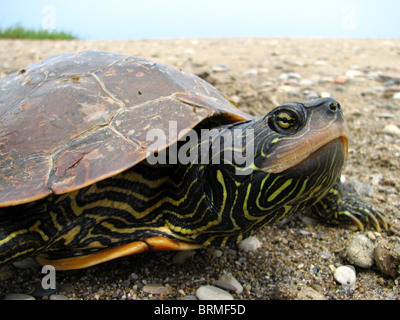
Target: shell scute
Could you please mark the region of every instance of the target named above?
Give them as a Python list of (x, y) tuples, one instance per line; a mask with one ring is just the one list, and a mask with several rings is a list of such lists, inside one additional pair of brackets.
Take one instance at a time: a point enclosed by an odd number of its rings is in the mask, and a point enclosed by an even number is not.
[(176, 141), (168, 137), (168, 123), (172, 120), (176, 121), (178, 132), (186, 132), (208, 117), (221, 115), (230, 121), (248, 120), (251, 116), (239, 110), (208, 83), (195, 76), (154, 61), (107, 52), (85, 51), (77, 53), (66, 53), (57, 55), (0, 79), (0, 207), (24, 203), (46, 197), (52, 193), (66, 193), (86, 186), (119, 173), (145, 159), (147, 150), (153, 142), (146, 139), (148, 131), (154, 128), (166, 130), (167, 138), (165, 148)]

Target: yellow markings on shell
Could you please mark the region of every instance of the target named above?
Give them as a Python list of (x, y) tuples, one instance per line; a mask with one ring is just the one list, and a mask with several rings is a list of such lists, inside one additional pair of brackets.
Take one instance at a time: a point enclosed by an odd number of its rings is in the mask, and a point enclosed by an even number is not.
[(110, 230), (111, 231), (115, 232), (129, 234), (127, 233), (132, 233), (133, 230), (137, 230), (138, 229), (133, 227), (129, 228), (117, 228), (112, 224), (106, 221), (102, 221), (104, 222), (101, 222), (101, 226), (106, 228)]
[(337, 195), (339, 194), (339, 191), (337, 189), (333, 188), (332, 187), (329, 191), (329, 193)]
[[(74, 213), (76, 216), (80, 216), (81, 214), (87, 210), (92, 209), (98, 207), (109, 207), (124, 210), (129, 212), (134, 216), (138, 218), (142, 217), (145, 215), (140, 215), (140, 213), (132, 209), (133, 208), (126, 203), (125, 202), (113, 201), (107, 199), (103, 199), (89, 203), (86, 204), (82, 206), (78, 205), (76, 201), (76, 196), (72, 195), (70, 195), (71, 203), (71, 208)], [(92, 216), (93, 219), (94, 217), (97, 221), (97, 216)]]
[[(49, 238), (39, 227), (41, 223), (40, 221), (36, 221), (35, 224), (28, 229), (21, 229), (17, 231), (12, 233), (0, 241), (0, 246), (6, 243), (14, 238), (27, 233), (36, 232), (41, 236), (44, 241), (48, 241), (50, 239)], [(22, 251), (16, 252), (13, 256), (9, 257), (2, 262), (5, 262), (15, 258), (19, 256), (22, 256), (26, 254), (35, 250), (34, 248), (29, 248), (29, 249)]]
[[(262, 207), (259, 203), (259, 200), (262, 195), (262, 192), (259, 192), (259, 193), (256, 200), (256, 204), (258, 208), (262, 210), (266, 210), (267, 208)], [(260, 190), (263, 190), (265, 182), (269, 179), (270, 174), (267, 174), (263, 179), (260, 186)], [(272, 184), (276, 181), (274, 179), (274, 182)], [(247, 194), (246, 196), (248, 196)]]
[(40, 221), (36, 221), (34, 225), (27, 230), (30, 232), (35, 232), (39, 233), (43, 240), (44, 241), (48, 241), (49, 239), (49, 238), (39, 227), (41, 223)]
[[(57, 220), (57, 214), (54, 212), (50, 212), (50, 216), (53, 224), (57, 229), (58, 230), (62, 230), (63, 228), (63, 227)], [(64, 208), (60, 208), (63, 210), (64, 212)]]
[[(106, 207), (113, 208), (126, 211), (128, 212), (137, 219), (140, 219), (151, 213), (154, 209), (160, 206), (165, 202), (168, 202), (176, 206), (178, 206), (182, 203), (188, 198), (190, 191), (192, 187), (197, 181), (197, 179), (194, 179), (189, 186), (185, 195), (177, 200), (170, 197), (164, 197), (150, 207), (147, 207), (145, 210), (141, 211), (134, 210), (128, 203), (114, 200), (102, 199), (80, 206), (77, 204), (75, 196), (71, 196), (71, 207), (75, 215), (80, 216), (84, 211), (98, 207)], [(138, 194), (129, 190), (125, 189), (112, 187), (102, 189), (102, 191), (113, 190), (118, 190), (118, 192), (123, 192), (136, 198), (144, 201), (152, 199), (153, 197), (149, 198), (144, 196), (137, 196)], [(158, 186), (167, 180), (167, 179), (162, 178), (151, 182), (153, 182), (151, 187)], [(145, 183), (145, 179), (139, 179), (138, 181)], [(156, 184), (155, 181), (159, 181)], [(130, 175), (131, 177), (134, 175)]]
[(20, 256), (23, 256), (30, 253), (31, 252), (32, 252), (36, 249), (32, 248), (30, 248), (28, 249), (23, 251), (19, 251), (17, 252), (12, 256), (11, 256), (4, 260), (2, 260), (2, 263), (4, 263), (11, 260), (16, 258)]
[[(129, 228), (117, 228), (111, 223), (104, 221), (105, 222), (101, 222), (102, 227), (106, 228), (113, 232), (123, 233), (126, 234), (130, 234), (136, 231), (141, 230), (146, 230), (150, 227), (146, 226), (139, 227), (137, 226), (133, 226)], [(158, 230), (164, 233), (171, 234), (171, 233), (170, 229), (166, 226), (161, 226), (163, 227), (156, 227), (151, 229), (156, 230)]]
[(230, 214), (230, 218), (234, 227), (232, 230), (239, 230), (241, 229), (240, 226), (238, 226), (234, 217), (234, 209), (236, 205), (236, 202), (238, 198), (238, 189), (235, 190), (235, 195), (233, 203), (231, 205)]
[(165, 200), (174, 205), (178, 206), (182, 203), (188, 198), (189, 192), (190, 190), (197, 181), (197, 177), (196, 179), (193, 179), (193, 180), (187, 189), (186, 195), (178, 200), (174, 200), (174, 199), (170, 197), (166, 197)]
[(0, 246), (8, 242), (15, 237), (19, 236), (20, 235), (28, 232), (28, 230), (26, 229), (21, 229), (17, 231), (12, 233), (6, 237), (4, 239), (0, 240)]
[[(164, 232), (172, 235), (171, 231), (178, 232), (182, 234), (191, 235), (197, 234), (206, 229), (201, 228), (197, 229), (188, 229), (177, 226), (174, 225), (167, 220), (166, 219), (165, 226), (160, 228), (165, 228), (166, 231), (162, 231)], [(186, 214), (185, 217), (192, 217), (196, 214), (199, 207), (202, 202), (204, 201), (205, 195), (203, 195), (198, 202), (195, 209), (190, 214)], [(165, 212), (168, 213), (172, 214), (176, 216), (181, 216), (175, 212), (169, 211), (169, 210)], [(174, 236), (177, 237), (176, 233)], [(203, 218), (199, 219), (202, 220)]]
[(98, 241), (94, 241), (90, 243), (86, 245), (84, 245), (88, 248), (104, 248), (105, 246)]
[(251, 188), (252, 186), (250, 182), (247, 187), (247, 189), (245, 197), (243, 204), (243, 210), (245, 218), (249, 220), (260, 220), (264, 217), (256, 217), (251, 215), (248, 210), (248, 199), (251, 192)]
[(271, 202), (280, 194), (292, 183), (293, 179), (287, 179), (284, 184), (272, 193), (273, 194), (269, 196), (267, 200), (269, 202)]
[[(276, 177), (273, 182), (269, 185), (268, 190), (265, 192), (259, 192), (258, 197), (257, 195), (256, 203), (257, 207), (261, 210), (271, 210), (274, 206), (275, 208), (276, 204), (272, 204), (272, 206), (268, 207), (264, 207), (260, 205), (260, 197), (265, 194), (268, 194), (269, 189), (273, 187), (276, 181), (280, 179), (280, 177)], [(293, 182), (293, 179), (288, 179), (281, 187), (277, 189), (268, 197), (267, 202), (271, 202), (285, 189)], [(269, 173), (263, 180), (261, 183), (260, 190), (263, 190), (265, 184), (269, 177)], [(290, 194), (290, 193), (285, 197), (286, 199)], [(283, 199), (279, 202), (281, 202), (285, 199)]]
[(182, 226), (178, 226), (172, 225), (169, 221), (167, 222), (166, 223), (167, 227), (171, 230), (178, 233), (185, 234), (192, 234), (197, 233), (196, 230), (192, 230), (184, 228), (180, 227)]
[[(208, 222), (208, 223), (200, 228), (196, 229), (190, 229), (184, 228), (180, 226), (176, 226), (172, 224), (168, 221), (166, 221), (166, 225), (171, 231), (183, 234), (192, 235), (198, 234), (206, 230), (215, 225), (218, 225), (222, 220), (222, 216), (219, 214), (216, 220), (212, 220)], [(223, 189), (222, 196), (223, 194), (223, 198), (221, 207), (220, 212), (223, 212), (226, 204), (227, 194), (222, 172), (219, 169), (217, 172), (217, 180), (221, 185)], [(198, 205), (200, 204), (202, 200), (198, 201)], [(193, 213), (193, 215), (196, 211), (196, 209)], [(188, 193), (184, 196), (186, 197)]]
[[(312, 194), (309, 198), (313, 197), (314, 194), (317, 194), (320, 190), (322, 187), (324, 181), (321, 182), (321, 183), (317, 185), (314, 189), (314, 191), (313, 195)], [(317, 200), (316, 198), (317, 203), (323, 196), (324, 198), (325, 194), (321, 194)]]
[(129, 174), (123, 175), (123, 178), (132, 182), (140, 182), (145, 184), (151, 188), (155, 188), (162, 184), (163, 183), (169, 180), (169, 177), (167, 176), (154, 180), (150, 180), (146, 179), (141, 175), (137, 173), (133, 174), (131, 173)]
[(146, 202), (150, 201), (156, 198), (161, 194), (163, 193), (162, 189), (160, 192), (154, 194), (150, 197), (146, 197), (146, 196), (140, 193), (132, 191), (132, 190), (116, 186), (111, 186), (102, 188), (101, 189), (102, 192), (113, 191), (126, 194), (126, 195), (134, 197), (139, 200)]
[[(129, 172), (125, 173), (122, 173), (121, 176), (124, 179), (133, 182), (139, 182), (145, 184), (151, 188), (153, 188), (153, 189), (158, 187), (165, 182), (167, 182), (178, 188), (181, 187), (182, 184), (184, 180), (183, 178), (181, 182), (175, 183), (172, 179), (171, 181), (169, 176), (164, 176), (158, 179), (152, 180), (147, 179), (137, 172)], [(149, 166), (150, 171), (152, 166)]]
[(221, 212), (223, 212), (225, 208), (227, 196), (227, 193), (225, 183), (222, 172), (219, 169), (217, 172), (217, 181), (222, 185), (223, 191), (223, 199), (221, 208)]
[(78, 225), (76, 226), (65, 234), (59, 237), (59, 239), (64, 239), (65, 241), (64, 245), (67, 245), (72, 242), (81, 231), (81, 226)]
[(292, 208), (292, 206), (290, 205), (284, 205), (283, 208), (284, 206), (284, 211), (285, 209), (283, 216), (282, 214), (282, 219), (285, 218)]
[(299, 195), (303, 194), (304, 191), (307, 185), (309, 178), (308, 178), (304, 180), (303, 183), (303, 184), (298, 194)]

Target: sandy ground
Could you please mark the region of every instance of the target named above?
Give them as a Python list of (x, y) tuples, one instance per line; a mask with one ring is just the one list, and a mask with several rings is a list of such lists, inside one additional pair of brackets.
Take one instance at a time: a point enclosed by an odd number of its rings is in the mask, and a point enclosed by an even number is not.
[[(349, 158), (343, 173), (347, 181), (355, 181), (357, 185), (366, 188), (367, 199), (386, 213), (390, 231), (367, 230), (362, 232), (375, 246), (384, 239), (398, 246), (392, 253), (394, 262), (400, 241), (400, 159), (400, 101), (392, 95), (400, 91), (400, 40), (284, 39), (181, 39), (175, 40), (113, 41), (40, 41), (0, 40), (0, 77), (54, 54), (86, 49), (103, 50), (151, 58), (201, 76), (214, 85), (225, 95), (236, 102), (246, 111), (260, 116), (276, 105), (293, 100), (306, 100), (320, 96), (332, 96), (341, 102), (350, 130)], [(357, 278), (353, 290), (346, 290), (333, 278), (333, 270), (338, 266), (351, 264), (346, 255), (347, 246), (358, 230), (312, 223), (302, 214), (280, 226), (267, 226), (255, 234), (263, 246), (252, 252), (244, 252), (234, 248), (222, 248), (215, 250), (199, 250), (182, 263), (176, 263), (176, 252), (146, 253), (117, 260), (87, 269), (57, 273), (58, 292), (71, 299), (181, 299), (193, 295), (200, 286), (214, 283), (223, 273), (230, 272), (245, 288), (241, 294), (231, 293), (235, 299), (303, 299), (307, 298), (342, 299), (399, 299), (399, 273), (394, 272), (393, 276), (385, 275), (376, 265), (366, 268), (355, 267)], [(10, 293), (31, 293), (43, 277), (38, 268), (28, 270), (12, 269), (0, 284), (0, 298)], [(163, 294), (143, 292), (142, 287), (147, 284), (160, 284), (168, 289)]]

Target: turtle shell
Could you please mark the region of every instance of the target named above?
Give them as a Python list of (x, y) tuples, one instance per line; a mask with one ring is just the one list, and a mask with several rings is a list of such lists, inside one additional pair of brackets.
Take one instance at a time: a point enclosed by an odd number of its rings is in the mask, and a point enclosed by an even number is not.
[[(188, 131), (207, 118), (221, 116), (232, 122), (253, 118), (238, 109), (212, 86), (197, 76), (182, 72), (160, 63), (141, 58), (105, 52), (84, 51), (77, 53), (66, 53), (53, 56), (41, 62), (20, 70), (0, 79), (0, 207), (20, 204), (40, 199), (52, 194), (62, 194), (81, 188), (124, 171), (146, 158), (146, 154), (153, 141), (145, 141), (148, 131), (155, 128), (164, 130), (168, 142), (165, 147), (179, 139)], [(168, 138), (169, 121), (177, 121), (177, 132), (183, 133), (172, 139)]]

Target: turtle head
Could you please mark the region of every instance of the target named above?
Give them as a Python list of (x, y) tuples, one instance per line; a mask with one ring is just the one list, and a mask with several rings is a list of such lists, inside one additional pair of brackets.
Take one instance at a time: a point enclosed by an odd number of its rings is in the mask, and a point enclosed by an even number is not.
[(313, 167), (319, 165), (317, 160), (329, 155), (329, 150), (334, 149), (337, 154), (336, 163), (331, 166), (343, 166), (343, 159), (347, 158), (348, 146), (348, 129), (343, 117), (341, 105), (335, 100), (331, 98), (323, 98), (317, 100), (289, 103), (279, 106), (274, 109), (264, 117), (264, 125), (268, 134), (259, 136), (260, 147), (255, 154), (255, 165), (260, 170), (269, 173), (280, 173), (289, 170), (297, 170), (299, 165), (304, 171), (307, 167), (313, 171), (317, 169)]
[[(205, 191), (213, 201), (213, 207), (216, 212), (224, 211), (221, 217), (231, 217), (215, 227), (219, 230), (230, 230), (238, 236), (237, 241), (264, 225), (274, 223), (299, 211), (305, 210), (313, 205), (326, 195), (339, 178), (347, 154), (348, 134), (348, 129), (343, 117), (341, 106), (336, 100), (329, 98), (325, 98), (311, 101), (288, 103), (274, 109), (266, 115), (238, 125), (234, 128), (240, 127), (245, 130), (252, 129), (254, 138), (249, 139), (242, 151), (251, 149), (254, 156), (253, 165), (227, 165), (209, 166), (206, 170)], [(247, 174), (239, 174), (247, 170)], [(232, 219), (235, 223), (232, 227)]]
[(254, 171), (246, 178), (249, 186), (245, 192), (246, 204), (248, 216), (260, 217), (258, 225), (252, 225), (253, 230), (264, 224), (268, 224), (289, 216), (298, 211), (304, 210), (311, 206), (325, 196), (339, 178), (345, 160), (347, 156), (348, 134), (347, 126), (344, 120), (340, 104), (332, 98), (326, 98), (311, 101), (290, 103), (279, 106), (263, 117), (257, 119), (253, 121), (254, 135)]

